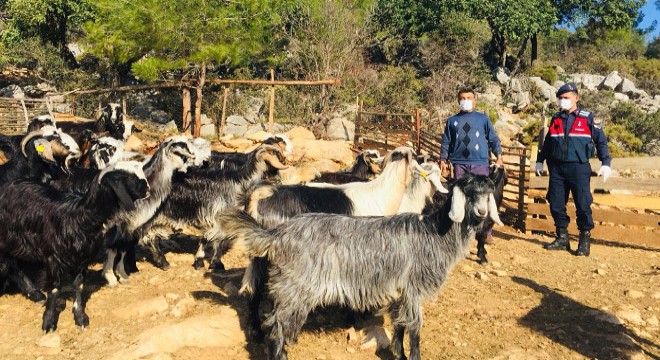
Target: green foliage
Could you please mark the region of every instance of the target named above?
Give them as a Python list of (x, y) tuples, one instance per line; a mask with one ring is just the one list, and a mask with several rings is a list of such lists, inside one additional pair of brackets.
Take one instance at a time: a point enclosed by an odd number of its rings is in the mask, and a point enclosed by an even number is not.
[(652, 140), (660, 138), (660, 114), (657, 112), (653, 114), (647, 114), (640, 110), (633, 103), (620, 103), (610, 111), (610, 116), (612, 123), (621, 126), (643, 142), (646, 143)]
[(609, 30), (605, 30), (601, 36), (595, 39), (595, 43), (598, 48), (601, 55), (605, 58), (626, 58), (635, 59), (643, 55), (646, 49), (643, 35), (631, 28), (620, 28), (622, 29)]
[(541, 124), (540, 120), (536, 120), (528, 123), (523, 129), (523, 136), (520, 142), (526, 146), (528, 146), (537, 143)]
[(422, 82), (417, 79), (415, 70), (409, 66), (387, 66), (368, 80), (371, 86), (366, 89), (362, 97), (366, 108), (382, 112), (405, 112), (418, 107), (421, 105), (419, 93), (422, 88)]
[(201, 64), (235, 67), (248, 63), (252, 56), (260, 54), (270, 40), (270, 36), (280, 21), (277, 11), (284, 3), (278, 0), (249, 0), (237, 2), (228, 2), (220, 0), (208, 0), (199, 2), (194, 6), (183, 0), (172, 1), (142, 0), (139, 6), (128, 6), (123, 2), (112, 0), (101, 0), (96, 3), (97, 21), (87, 22), (84, 27), (91, 52), (101, 58), (107, 58), (113, 64), (133, 64), (133, 72), (140, 75), (145, 81), (153, 81), (160, 76), (165, 77), (171, 76), (170, 71), (174, 69), (185, 70)]
[(608, 146), (612, 157), (637, 156), (642, 150), (642, 141), (629, 131), (623, 125), (613, 125), (605, 127), (604, 131), (608, 138)]
[(542, 79), (550, 84), (552, 84), (556, 81), (558, 80), (558, 75), (557, 71), (554, 67), (550, 66), (545, 66), (547, 67), (539, 67), (534, 69), (532, 73), (535, 76), (541, 77), (541, 79)]
[(660, 59), (660, 36), (656, 36), (653, 40), (653, 41), (649, 42), (646, 53), (645, 54), (646, 57), (652, 59)]

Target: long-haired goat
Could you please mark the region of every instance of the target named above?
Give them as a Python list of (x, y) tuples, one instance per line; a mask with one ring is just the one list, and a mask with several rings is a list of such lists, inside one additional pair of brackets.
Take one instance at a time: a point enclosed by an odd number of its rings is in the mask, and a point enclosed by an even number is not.
[[(193, 266), (198, 269), (204, 268), (205, 247), (208, 242), (212, 243), (214, 247), (213, 259), (209, 267), (222, 271), (224, 267), (220, 259), (222, 252), (226, 251), (225, 243), (221, 241), (224, 237), (222, 231), (217, 222), (217, 215), (222, 212), (239, 207), (238, 199), (243, 190), (253, 182), (262, 179), (269, 169), (284, 169), (283, 158), (278, 147), (270, 145), (262, 145), (249, 154), (247, 162), (237, 170), (220, 170), (212, 168), (204, 169), (192, 168), (185, 174), (181, 174), (175, 177), (171, 194), (163, 204), (154, 219), (149, 225), (149, 230), (141, 242), (148, 247), (157, 266), (165, 269), (170, 266), (158, 245), (159, 237), (168, 229), (192, 226), (201, 230), (204, 235), (200, 242)], [(130, 270), (134, 264), (127, 264)]]
[[(504, 188), (508, 180), (505, 167), (495, 164), (491, 164), (489, 171), (489, 177), (495, 186), (494, 195), (495, 202), (498, 208), (502, 205)], [(486, 239), (489, 231), (492, 230), (493, 222), (487, 221), (484, 227), (484, 230), (479, 232), (476, 234), (477, 246), (477, 257), (479, 258), (478, 262), (482, 264), (488, 263), (487, 256), (486, 258), (487, 252), (485, 248)], [(449, 197), (445, 194), (439, 192), (434, 195), (431, 203), (426, 206), (422, 212), (424, 214), (428, 214), (444, 206)], [(450, 179), (448, 182), (448, 186), (452, 187), (456, 180)]]
[(221, 216), (220, 222), (227, 236), (233, 237), (239, 247), (245, 248), (250, 256), (266, 256), (269, 261), (269, 295), (275, 304), (265, 323), (269, 328), (268, 348), (270, 359), (286, 359), (285, 345), (295, 341), (310, 311), (319, 306), (346, 305), (355, 310), (367, 310), (388, 306), (394, 325), (393, 351), (397, 359), (404, 359), (403, 344), (404, 331), (408, 330), (410, 338), (410, 359), (420, 360), (419, 344), (422, 321), (421, 301), (436, 294), (445, 282), (453, 265), (462, 258), (474, 233), (482, 228), (487, 217), (500, 224), (493, 195), (494, 185), (485, 175), (460, 179), (454, 187), (451, 200), (440, 210), (430, 215), (404, 214), (388, 217), (355, 217), (326, 214), (312, 214), (300, 215), (271, 230), (262, 229), (246, 212)]
[(73, 312), (76, 325), (83, 328), (89, 325), (89, 319), (85, 312), (84, 278), (87, 267), (96, 257), (103, 244), (100, 234), (104, 224), (119, 210), (133, 208), (133, 201), (147, 196), (149, 188), (140, 164), (136, 162), (123, 162), (101, 171), (86, 194), (61, 192), (47, 185), (26, 181), (16, 182), (4, 185), (0, 192), (0, 207), (7, 210), (0, 213), (0, 277), (16, 282), (23, 292), (34, 291), (33, 297), (39, 297), (35, 288), (26, 288), (30, 283), (23, 271), (27, 268), (46, 269), (43, 287), (48, 293), (42, 326), (44, 333), (56, 330), (60, 312), (65, 308), (65, 299), (61, 294), (64, 289), (73, 288), (74, 294)]
[(343, 184), (353, 182), (361, 182), (368, 181), (370, 176), (374, 176), (380, 174), (381, 170), (379, 166), (374, 161), (381, 155), (375, 150), (366, 150), (357, 156), (351, 169), (347, 172), (324, 173), (311, 181), (316, 182), (321, 182), (335, 184)]
[(119, 140), (124, 140), (128, 137), (126, 132), (133, 127), (132, 123), (124, 123), (123, 110), (120, 104), (114, 103), (109, 103), (102, 109), (102, 113), (96, 121), (77, 122), (67, 121), (58, 121), (57, 126), (70, 135), (80, 144), (84, 135), (85, 130), (89, 130), (97, 134), (101, 134), (109, 136)]
[(129, 251), (131, 256), (142, 234), (141, 228), (151, 220), (159, 208), (172, 191), (172, 183), (175, 173), (181, 173), (186, 172), (188, 168), (195, 160), (196, 149), (192, 142), (184, 136), (174, 136), (165, 140), (147, 163), (142, 166), (151, 189), (150, 196), (135, 202), (135, 208), (128, 211), (119, 211), (111, 220), (105, 238), (106, 245), (109, 249), (102, 274), (110, 286), (116, 286), (117, 278), (113, 272), (115, 260), (118, 250), (122, 253), (116, 269), (120, 280), (124, 281), (128, 279), (124, 258)]
[[(5, 162), (11, 159), (15, 154), (19, 154), (21, 141), (25, 135), (10, 135), (0, 134), (0, 150), (5, 160)], [(26, 133), (27, 134), (38, 130), (45, 126), (51, 126), (55, 127), (55, 120), (49, 115), (40, 115), (33, 118), (28, 125)]]

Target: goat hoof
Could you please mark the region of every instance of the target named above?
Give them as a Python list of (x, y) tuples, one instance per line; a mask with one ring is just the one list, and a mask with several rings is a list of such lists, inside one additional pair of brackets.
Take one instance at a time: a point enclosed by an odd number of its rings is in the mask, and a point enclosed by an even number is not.
[(42, 326), (42, 330), (44, 335), (55, 331), (57, 327), (57, 325), (56, 323), (44, 322)]
[(171, 267), (171, 266), (168, 261), (164, 258), (160, 259), (161, 260), (156, 261), (156, 266), (162, 270), (166, 271), (170, 269)]
[(131, 279), (127, 278), (120, 277), (119, 279), (119, 283), (120, 283), (124, 285), (130, 284), (130, 280)]
[(38, 304), (45, 304), (46, 298), (46, 297), (42, 292), (38, 291), (33, 291), (35, 292), (30, 292), (26, 294), (26, 297), (30, 300)]
[(89, 317), (85, 314), (81, 314), (83, 315), (75, 316), (75, 324), (81, 329), (79, 330), (84, 330), (85, 328), (89, 326)]
[(204, 261), (202, 258), (198, 258), (194, 260), (193, 267), (198, 270), (202, 270), (206, 267), (204, 265)]

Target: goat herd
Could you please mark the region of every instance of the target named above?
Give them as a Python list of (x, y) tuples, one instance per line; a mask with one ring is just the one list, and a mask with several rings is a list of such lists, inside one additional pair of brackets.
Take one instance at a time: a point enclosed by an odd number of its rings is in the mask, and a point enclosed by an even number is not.
[[(0, 136), (0, 149), (6, 160), (0, 169), (0, 293), (12, 287), (34, 302), (45, 302), (42, 326), (44, 333), (56, 330), (59, 314), (65, 308), (66, 294), (73, 294), (73, 314), (76, 325), (82, 329), (90, 325), (86, 312), (85, 276), (88, 266), (105, 253), (102, 275), (111, 287), (129, 281), (130, 274), (137, 271), (135, 252), (137, 244), (147, 248), (155, 265), (166, 271), (170, 266), (158, 243), (176, 228), (193, 227), (203, 232), (192, 266), (202, 270), (208, 257), (210, 270), (223, 271), (222, 255), (233, 247), (241, 249), (252, 259), (244, 274), (242, 291), (250, 293), (249, 316), (254, 337), (267, 340), (270, 359), (286, 359), (284, 345), (294, 343), (310, 311), (319, 306), (342, 305), (361, 312), (388, 307), (394, 326), (393, 351), (397, 359), (404, 359), (403, 342), (404, 330), (409, 332), (411, 359), (419, 359), (420, 330), (422, 323), (421, 299), (436, 295), (454, 264), (463, 257), (477, 231), (500, 221), (497, 211), (506, 177), (502, 168), (492, 168), (491, 177), (471, 176), (445, 182), (438, 167), (406, 147), (398, 147), (382, 158), (370, 150), (359, 155), (351, 172), (327, 174), (305, 184), (281, 184), (278, 175), (293, 147), (286, 135), (274, 135), (248, 154), (212, 152), (208, 140), (174, 136), (164, 140), (150, 157), (135, 161), (141, 155), (123, 151), (123, 142), (135, 128), (122, 118), (122, 108), (110, 103), (96, 123), (57, 123), (48, 115), (33, 119), (25, 136)], [(273, 306), (262, 323), (258, 308), (263, 299), (271, 301)], [(483, 239), (479, 239), (479, 257), (486, 262)], [(381, 173), (370, 181), (368, 175)]]

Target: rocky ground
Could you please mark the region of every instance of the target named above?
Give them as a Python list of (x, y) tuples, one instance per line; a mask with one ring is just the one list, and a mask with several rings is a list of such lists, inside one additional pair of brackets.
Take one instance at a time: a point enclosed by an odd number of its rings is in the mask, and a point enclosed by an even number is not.
[[(474, 249), (456, 266), (438, 297), (425, 301), (421, 349), (425, 359), (660, 359), (660, 248), (638, 248), (595, 242), (590, 258), (578, 258), (566, 252), (548, 252), (541, 249), (541, 243), (551, 240), (542, 236), (520, 234), (509, 228), (499, 228), (495, 233), (496, 243), (488, 248), (491, 262), (488, 266), (477, 265)], [(246, 261), (239, 252), (231, 252), (227, 258), (228, 272), (220, 277), (191, 268), (192, 255), (181, 251), (195, 247), (188, 237), (178, 237), (180, 246), (167, 255), (173, 267), (168, 271), (161, 271), (144, 261), (139, 264), (141, 272), (131, 278), (131, 283), (113, 288), (104, 287), (97, 264), (89, 277), (93, 293), (86, 308), (91, 320), (89, 328), (81, 331), (74, 326), (70, 301), (60, 319), (56, 334), (43, 336), (40, 327), (43, 308), (14, 293), (0, 296), (0, 359), (265, 359), (262, 346), (246, 340), (246, 301), (237, 291)], [(347, 324), (341, 309), (323, 309), (311, 315), (297, 343), (289, 348), (291, 359), (392, 359), (391, 353), (379, 346), (386, 346), (392, 329), (388, 317), (374, 317), (356, 329)]]

